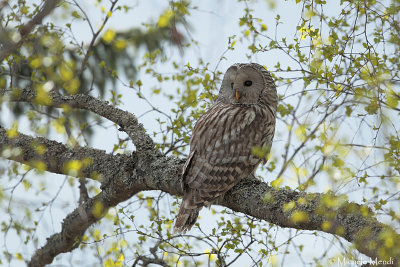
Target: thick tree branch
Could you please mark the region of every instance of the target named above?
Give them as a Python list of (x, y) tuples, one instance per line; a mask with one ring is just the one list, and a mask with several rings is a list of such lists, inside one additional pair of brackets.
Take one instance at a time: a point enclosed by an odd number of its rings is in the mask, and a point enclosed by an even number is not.
[[(34, 168), (38, 168), (38, 162), (46, 164), (46, 170), (53, 173), (71, 175), (79, 177), (85, 177), (102, 181), (104, 177), (111, 177), (115, 175), (116, 170), (108, 167), (109, 165), (116, 167), (122, 162), (125, 164), (131, 164), (132, 157), (127, 155), (117, 155), (115, 156), (108, 154), (104, 151), (87, 147), (82, 147), (78, 146), (72, 147), (68, 147), (58, 142), (41, 137), (33, 137), (16, 132), (13, 133), (14, 137), (9, 137), (6, 130), (0, 124), (0, 156), (4, 158), (25, 164)], [(68, 169), (68, 163), (74, 160), (77, 160), (86, 162), (82, 168), (78, 170), (72, 170)]]
[[(353, 243), (360, 252), (372, 258), (387, 260), (391, 257), (398, 261), (400, 257), (400, 253), (398, 249), (400, 242), (400, 235), (388, 226), (378, 222), (372, 213), (362, 205), (345, 201), (337, 206), (331, 205), (327, 206), (325, 202), (330, 200), (335, 201), (338, 197), (328, 194), (312, 194), (286, 189), (276, 189), (259, 180), (249, 177), (230, 190), (220, 204), (231, 209), (280, 226), (300, 229), (321, 231), (337, 235)], [(103, 205), (107, 208), (115, 205), (141, 190), (160, 190), (175, 195), (182, 195), (179, 179), (183, 161), (176, 158), (156, 157), (149, 155), (144, 159), (137, 159), (135, 169), (132, 169), (132, 177), (122, 176), (117, 176), (107, 180), (111, 182), (105, 186), (98, 200), (102, 202), (106, 199)], [(89, 218), (87, 222), (79, 224), (85, 226), (77, 229), (63, 222), (63, 232), (72, 234), (77, 241), (89, 225), (100, 218)], [(70, 246), (68, 250), (53, 251), (57, 245), (48, 243), (34, 256), (40, 258), (40, 255), (48, 255), (50, 248), (52, 255), (72, 250), (75, 246)], [(63, 246), (64, 241), (56, 234), (50, 242), (59, 242)], [(283, 207), (289, 203), (297, 203), (293, 209), (287, 210)], [(85, 215), (92, 208), (85, 206)], [(303, 217), (296, 218), (295, 214), (303, 214)], [(387, 242), (388, 238), (392, 240), (392, 245)], [(69, 215), (66, 220), (69, 218), (78, 215)]]
[[(105, 214), (108, 208), (116, 206), (119, 203), (128, 199), (138, 192), (145, 190), (150, 190), (155, 186), (168, 187), (173, 194), (181, 194), (179, 183), (180, 172), (183, 162), (175, 158), (155, 157), (151, 154), (140, 159), (135, 157), (128, 161), (122, 161), (115, 165), (115, 160), (108, 163), (106, 167), (117, 171), (112, 177), (106, 177), (107, 183), (102, 185), (102, 192), (95, 197), (88, 200), (76, 209), (63, 220), (61, 232), (55, 234), (48, 238), (45, 245), (37, 251), (31, 259), (29, 266), (43, 266), (52, 262), (55, 257), (60, 254), (71, 251), (79, 245), (82, 237), (89, 226), (102, 218)], [(163, 180), (164, 174), (168, 177), (175, 177), (175, 179), (169, 181), (173, 184), (166, 184)], [(103, 213), (99, 214), (95, 210), (95, 206), (101, 203)], [(155, 181), (152, 175), (158, 175)]]
[[(314, 194), (296, 191), (284, 188), (274, 188), (261, 181), (254, 179), (248, 179), (243, 181), (227, 193), (221, 204), (231, 209), (272, 223), (279, 226), (305, 230), (321, 231), (339, 236), (354, 244), (356, 249), (360, 252), (374, 259), (390, 260), (390, 257), (400, 263), (400, 235), (390, 227), (379, 222), (373, 213), (368, 207), (343, 200), (344, 196), (336, 196), (332, 194)], [(295, 203), (294, 209), (287, 209), (288, 203)], [(388, 242), (389, 238), (394, 243)]]
[(24, 42), (27, 35), (30, 34), (35, 26), (41, 24), (44, 18), (52, 12), (57, 5), (58, 1), (59, 0), (47, 0), (46, 2), (45, 0), (42, 8), (31, 20), (20, 28), (20, 33), (21, 37), (19, 41), (15, 43), (11, 43), (5, 46), (0, 52), (0, 62), (2, 61), (13, 52), (21, 46)]
[[(132, 175), (133, 165), (129, 164), (125, 164), (120, 170), (118, 174), (123, 176), (108, 184), (108, 187), (103, 189), (103, 191), (93, 198), (89, 199), (77, 208), (64, 219), (62, 223), (62, 229), (60, 233), (57, 233), (48, 238), (45, 245), (36, 251), (28, 265), (33, 267), (43, 266), (52, 262), (55, 257), (61, 253), (68, 252), (79, 246), (81, 239), (88, 227), (103, 217), (108, 208), (116, 206), (119, 203), (126, 200), (143, 189), (129, 182)], [(100, 203), (102, 212), (99, 214), (99, 204)], [(123, 181), (123, 184), (118, 183)]]
[[(354, 244), (356, 249), (367, 256), (384, 260), (393, 259), (400, 263), (400, 234), (388, 226), (379, 222), (368, 207), (343, 200), (344, 196), (336, 196), (332, 194), (321, 194), (301, 192), (284, 188), (275, 188), (253, 177), (248, 177), (229, 191), (219, 204), (231, 209), (280, 226), (306, 230), (315, 230), (337, 235)], [(179, 169), (174, 171), (174, 164), (166, 169), (169, 163), (158, 163), (148, 170), (150, 175), (147, 184), (152, 189), (157, 189), (172, 194), (182, 194), (179, 184), (179, 177), (168, 176), (168, 173), (178, 172), (182, 165), (178, 166)], [(293, 208), (287, 209), (288, 203), (294, 203)], [(169, 162), (173, 159), (165, 159)], [(165, 175), (161, 175), (164, 170)]]
[[(67, 96), (63, 96), (52, 90), (49, 94), (52, 100), (52, 106), (59, 107), (63, 105), (67, 105), (73, 108), (81, 109), (90, 111), (111, 121), (120, 126), (122, 130), (126, 132), (135, 145), (138, 152), (146, 150), (152, 150), (154, 154), (160, 153), (154, 149), (154, 144), (152, 139), (147, 135), (143, 125), (139, 123), (136, 117), (132, 114), (128, 112), (111, 105), (107, 102), (91, 96), (90, 95), (80, 94)], [(28, 87), (16, 93), (8, 92), (4, 91), (0, 92), (4, 97), (9, 97), (11, 101), (22, 102), (35, 102), (36, 93), (34, 89)]]

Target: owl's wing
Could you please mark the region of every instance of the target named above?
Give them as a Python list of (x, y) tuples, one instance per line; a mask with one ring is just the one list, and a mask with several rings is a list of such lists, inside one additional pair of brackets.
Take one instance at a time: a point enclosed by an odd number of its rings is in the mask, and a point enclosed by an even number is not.
[(181, 184), (182, 189), (185, 189), (184, 182), (186, 176), (187, 176), (189, 169), (189, 167), (192, 161), (195, 154), (195, 150), (192, 150), (192, 148), (183, 167), (182, 175)]
[(183, 180), (187, 202), (188, 206), (197, 206), (214, 200), (234, 186), (239, 181), (253, 172), (261, 160), (251, 154), (251, 149), (255, 146), (264, 146), (263, 142), (271, 142), (272, 137), (266, 139), (266, 120), (274, 123), (273, 117), (268, 115), (264, 110), (257, 106), (253, 107), (246, 107), (234, 105), (220, 104), (216, 104), (205, 114), (198, 121), (194, 129), (191, 144), (191, 157), (187, 160)]

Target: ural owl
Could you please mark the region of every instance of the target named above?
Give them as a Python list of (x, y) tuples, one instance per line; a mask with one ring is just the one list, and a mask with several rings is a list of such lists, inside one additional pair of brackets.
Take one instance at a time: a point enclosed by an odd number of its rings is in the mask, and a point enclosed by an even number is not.
[(260, 162), (264, 160), (252, 154), (252, 147), (262, 147), (269, 152), (274, 134), (276, 117), (276, 110), (278, 99), (274, 82), (269, 72), (259, 64), (251, 63), (247, 64), (234, 64), (225, 73), (216, 103), (196, 122), (190, 144), (190, 152), (183, 169), (182, 182), (184, 193), (183, 200), (176, 220), (174, 232), (184, 232), (190, 229), (195, 223), (201, 208), (215, 201), (235, 185), (242, 179), (254, 173)]

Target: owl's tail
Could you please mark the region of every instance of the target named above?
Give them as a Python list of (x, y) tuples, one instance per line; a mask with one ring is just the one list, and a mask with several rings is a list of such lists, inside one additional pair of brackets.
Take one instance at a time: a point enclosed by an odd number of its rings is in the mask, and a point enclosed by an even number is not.
[(191, 229), (192, 227), (195, 223), (202, 207), (196, 207), (191, 209), (185, 208), (185, 204), (183, 200), (178, 214), (176, 220), (174, 228), (174, 233), (183, 233)]

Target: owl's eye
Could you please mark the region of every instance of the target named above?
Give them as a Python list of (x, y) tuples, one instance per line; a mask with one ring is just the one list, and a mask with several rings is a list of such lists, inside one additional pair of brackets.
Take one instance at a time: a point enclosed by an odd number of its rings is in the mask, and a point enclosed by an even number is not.
[(244, 82), (244, 86), (251, 86), (252, 85), (252, 81), (248, 80)]

